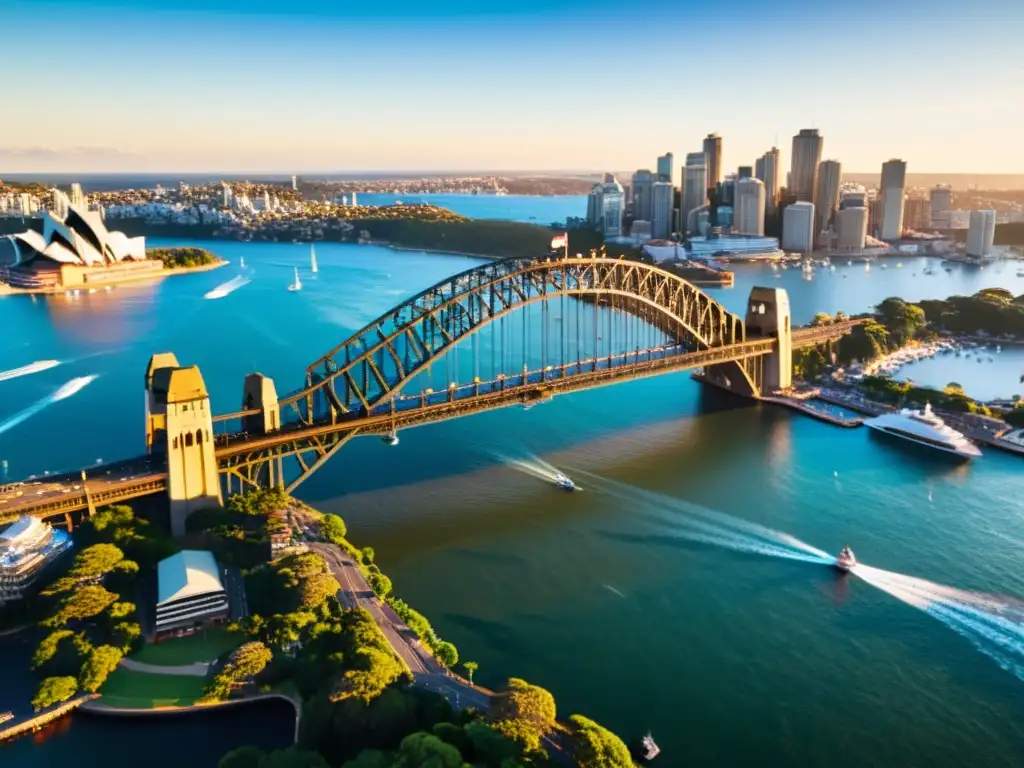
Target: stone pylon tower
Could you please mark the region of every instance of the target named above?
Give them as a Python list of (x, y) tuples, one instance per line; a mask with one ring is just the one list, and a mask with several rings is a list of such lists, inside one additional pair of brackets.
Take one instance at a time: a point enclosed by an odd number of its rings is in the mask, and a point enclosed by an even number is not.
[(185, 521), (189, 514), (201, 508), (223, 506), (213, 437), (212, 414), (207, 389), (197, 366), (181, 367), (173, 354), (163, 353), (151, 357), (146, 376), (146, 441), (149, 454), (166, 456), (171, 530), (174, 536), (185, 534)]
[(747, 305), (745, 322), (748, 339), (758, 337), (776, 337), (778, 341), (777, 352), (767, 356), (764, 361), (764, 377), (763, 388), (766, 393), (781, 389), (789, 389), (792, 385), (792, 347), (790, 306), (787, 292), (780, 288), (753, 287)]

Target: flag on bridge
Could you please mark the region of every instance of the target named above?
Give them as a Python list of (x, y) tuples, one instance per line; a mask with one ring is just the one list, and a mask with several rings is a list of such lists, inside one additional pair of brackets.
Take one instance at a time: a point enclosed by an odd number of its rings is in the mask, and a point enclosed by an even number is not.
[(566, 249), (568, 248), (568, 237), (567, 233), (562, 233), (564, 234), (554, 237), (551, 241), (551, 250)]

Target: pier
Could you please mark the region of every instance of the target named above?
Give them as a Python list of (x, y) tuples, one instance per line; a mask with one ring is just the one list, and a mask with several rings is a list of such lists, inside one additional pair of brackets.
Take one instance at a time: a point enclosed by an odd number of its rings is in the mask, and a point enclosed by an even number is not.
[(30, 716), (12, 719), (5, 727), (0, 728), (0, 744), (28, 734), (34, 733), (77, 709), (87, 702), (99, 697), (98, 694), (85, 694)]

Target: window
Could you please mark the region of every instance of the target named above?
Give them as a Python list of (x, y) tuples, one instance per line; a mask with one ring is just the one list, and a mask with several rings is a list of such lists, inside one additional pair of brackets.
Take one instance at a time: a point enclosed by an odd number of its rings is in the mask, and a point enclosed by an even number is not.
[(179, 439), (176, 435), (173, 439), (172, 445), (173, 449), (177, 449), (179, 444)]
[(184, 442), (185, 447), (191, 447), (193, 444), (193, 437), (192, 433), (186, 433), (185, 437)]
[(202, 430), (197, 430), (195, 434), (195, 440), (197, 445), (201, 445), (203, 441), (203, 435)]

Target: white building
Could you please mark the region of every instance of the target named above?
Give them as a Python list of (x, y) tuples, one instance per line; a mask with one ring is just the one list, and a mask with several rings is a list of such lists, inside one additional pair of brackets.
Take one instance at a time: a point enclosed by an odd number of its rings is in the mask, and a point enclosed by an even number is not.
[(689, 229), (689, 222), (691, 213), (705, 205), (707, 201), (708, 178), (705, 152), (687, 154), (686, 165), (682, 168), (683, 182), (680, 213), (680, 229)]
[(996, 212), (992, 210), (977, 210), (970, 212), (970, 217), (966, 251), (967, 255), (975, 257), (986, 257), (992, 255), (993, 250), (996, 218)]
[(813, 249), (814, 237), (814, 206), (812, 202), (800, 201), (786, 207), (783, 213), (782, 244), (783, 250), (810, 253)]
[(79, 266), (107, 266), (123, 261), (138, 261), (146, 258), (144, 237), (129, 238), (121, 232), (107, 230), (98, 212), (85, 210), (72, 205), (63, 221), (56, 217), (53, 212), (45, 211), (43, 217), (43, 235), (31, 230), (11, 236), (17, 255), (16, 265), (22, 265), (38, 259), (63, 264)]
[(157, 598), (155, 618), (155, 633), (159, 635), (166, 634), (185, 634), (227, 618), (229, 613), (229, 604), (227, 594), (223, 586), (218, 565), (210, 551), (184, 550), (159, 562), (157, 569)]
[(21, 598), (42, 572), (45, 566), (71, 547), (71, 538), (66, 532), (54, 529), (48, 524), (26, 514), (0, 532), (0, 604)]
[(835, 214), (835, 227), (837, 235), (837, 250), (863, 250), (866, 244), (868, 224), (868, 209), (863, 206), (857, 207), (841, 207)]
[(71, 184), (71, 189), (69, 197), (71, 205), (72, 205), (82, 208), (86, 207), (86, 199), (81, 184), (76, 182)]
[(952, 209), (953, 197), (953, 192), (951, 187), (947, 185), (938, 185), (930, 190), (931, 212), (932, 226), (937, 228), (944, 229), (950, 228), (950, 213)]
[(70, 209), (71, 202), (68, 195), (55, 187), (51, 191), (53, 201), (53, 205), (52, 209), (56, 217), (62, 220), (66, 219)]
[(606, 182), (594, 185), (588, 197), (588, 223), (595, 230), (600, 232), (606, 237), (620, 237), (623, 233), (623, 220), (625, 209), (625, 195), (622, 186), (615, 180), (614, 176), (609, 176)]
[(705, 237), (693, 237), (689, 239), (685, 256), (694, 260), (705, 261), (714, 259), (727, 261), (744, 260), (773, 259), (781, 258), (784, 254), (779, 248), (779, 241), (775, 238), (754, 235), (722, 234), (713, 233)]
[(816, 190), (814, 200), (816, 215), (815, 230), (816, 234), (827, 230), (840, 201), (841, 165), (837, 160), (825, 160), (820, 163), (818, 169)]
[(773, 213), (777, 210), (780, 197), (779, 172), (780, 153), (778, 148), (774, 147), (755, 161), (755, 176), (763, 182), (765, 188), (766, 212)]
[(736, 234), (759, 235), (764, 235), (764, 229), (766, 197), (765, 186), (761, 180), (756, 178), (743, 178), (736, 185), (735, 203), (732, 229)]
[(673, 232), (674, 188), (670, 181), (656, 181), (652, 186), (652, 207), (651, 230), (653, 239), (667, 239)]
[(882, 199), (882, 218), (879, 235), (882, 240), (889, 241), (897, 240), (902, 237), (906, 170), (906, 164), (903, 160), (893, 159), (883, 164), (880, 191)]

